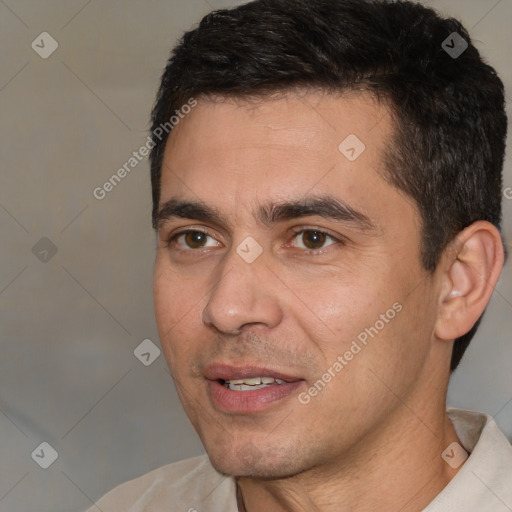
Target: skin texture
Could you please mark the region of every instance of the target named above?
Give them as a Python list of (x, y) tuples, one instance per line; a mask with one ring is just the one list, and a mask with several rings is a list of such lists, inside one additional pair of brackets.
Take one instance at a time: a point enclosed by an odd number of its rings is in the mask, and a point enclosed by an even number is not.
[[(186, 413), (198, 433), (213, 464), (220, 472), (238, 477), (248, 511), (418, 511), (425, 507), (457, 473), (441, 459), (441, 452), (458, 437), (444, 411), (452, 340), (470, 329), (486, 305), (503, 264), (500, 234), (492, 225), (481, 221), (464, 230), (445, 252), (436, 273), (429, 275), (420, 264), (420, 217), (415, 203), (383, 179), (383, 156), (394, 127), (389, 111), (366, 94), (336, 96), (317, 92), (291, 93), (257, 102), (220, 98), (199, 98), (198, 106), (171, 132), (163, 162), (161, 205), (172, 198), (200, 201), (216, 208), (225, 220), (218, 222), (192, 218), (162, 218), (154, 274), (155, 311), (162, 347)], [(204, 372), (209, 364), (221, 362), (235, 366), (258, 366), (303, 379), (294, 393), (255, 412), (227, 412), (212, 402)], [(371, 230), (352, 222), (327, 219), (314, 215), (266, 225), (258, 221), (257, 210), (263, 203), (296, 200), (329, 193), (364, 215), (374, 224)], [(306, 405), (298, 400), (346, 352), (360, 333), (374, 325), (396, 303), (402, 307), (356, 354)], [(337, 147), (350, 134), (356, 134), (366, 148), (355, 161), (348, 160)], [(250, 235), (263, 248), (260, 257), (248, 264), (235, 250)], [(205, 231), (208, 236), (198, 240), (184, 235), (168, 242), (170, 237), (185, 229)]]

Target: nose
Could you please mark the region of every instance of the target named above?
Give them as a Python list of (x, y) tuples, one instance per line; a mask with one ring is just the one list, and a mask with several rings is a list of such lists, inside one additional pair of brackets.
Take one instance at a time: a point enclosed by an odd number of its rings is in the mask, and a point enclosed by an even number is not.
[(274, 275), (266, 266), (264, 253), (254, 261), (248, 264), (234, 249), (226, 256), (221, 273), (212, 289), (208, 300), (202, 312), (202, 322), (225, 335), (239, 335), (244, 326), (257, 324), (272, 328), (279, 324), (283, 317), (282, 310), (277, 293), (276, 280)]

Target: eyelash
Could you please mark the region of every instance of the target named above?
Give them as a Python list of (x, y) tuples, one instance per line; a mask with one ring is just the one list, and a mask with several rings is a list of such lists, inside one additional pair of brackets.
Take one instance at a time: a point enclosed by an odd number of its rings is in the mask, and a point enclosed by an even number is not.
[[(308, 253), (317, 254), (321, 254), (332, 245), (340, 244), (344, 244), (345, 240), (341, 237), (336, 237), (325, 231), (319, 229), (307, 227), (299, 227), (292, 230), (291, 240), (295, 239), (300, 234), (306, 232), (315, 232), (319, 234), (325, 235), (336, 243), (329, 244), (328, 246), (318, 249), (305, 249), (299, 248)], [(167, 246), (170, 247), (180, 236), (192, 233), (201, 233), (211, 238), (213, 238), (209, 233), (201, 229), (188, 229), (171, 235), (166, 241)], [(194, 249), (189, 248), (187, 249), (177, 248), (182, 252), (199, 251), (205, 247)]]

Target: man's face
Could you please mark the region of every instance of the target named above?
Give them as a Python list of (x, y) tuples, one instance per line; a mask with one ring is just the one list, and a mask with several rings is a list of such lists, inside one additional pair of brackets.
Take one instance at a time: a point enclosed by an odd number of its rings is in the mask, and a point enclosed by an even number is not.
[[(154, 278), (154, 300), (161, 343), (182, 403), (217, 470), (240, 476), (285, 476), (337, 463), (349, 452), (372, 440), (406, 410), (403, 403), (431, 400), (427, 382), (433, 377), (432, 337), (436, 316), (438, 283), (424, 272), (420, 264), (420, 217), (414, 203), (383, 179), (383, 155), (392, 133), (391, 115), (367, 95), (334, 96), (309, 93), (254, 103), (202, 100), (172, 132), (166, 148), (162, 172), (161, 221)], [(173, 200), (202, 206), (203, 210), (176, 204)], [(242, 384), (242, 379), (265, 377), (264, 381), (253, 380)]]

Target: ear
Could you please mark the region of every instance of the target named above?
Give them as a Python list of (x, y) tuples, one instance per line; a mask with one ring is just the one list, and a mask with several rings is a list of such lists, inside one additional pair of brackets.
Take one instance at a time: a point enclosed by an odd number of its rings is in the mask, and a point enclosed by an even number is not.
[(491, 223), (484, 221), (477, 221), (460, 232), (445, 252), (442, 264), (444, 269), (442, 278), (443, 282), (440, 296), (438, 316), (434, 333), (439, 338), (445, 340), (453, 340), (467, 333), (483, 313), (488, 303), (499, 278), (504, 262), (504, 250), (502, 238), (498, 229)]

